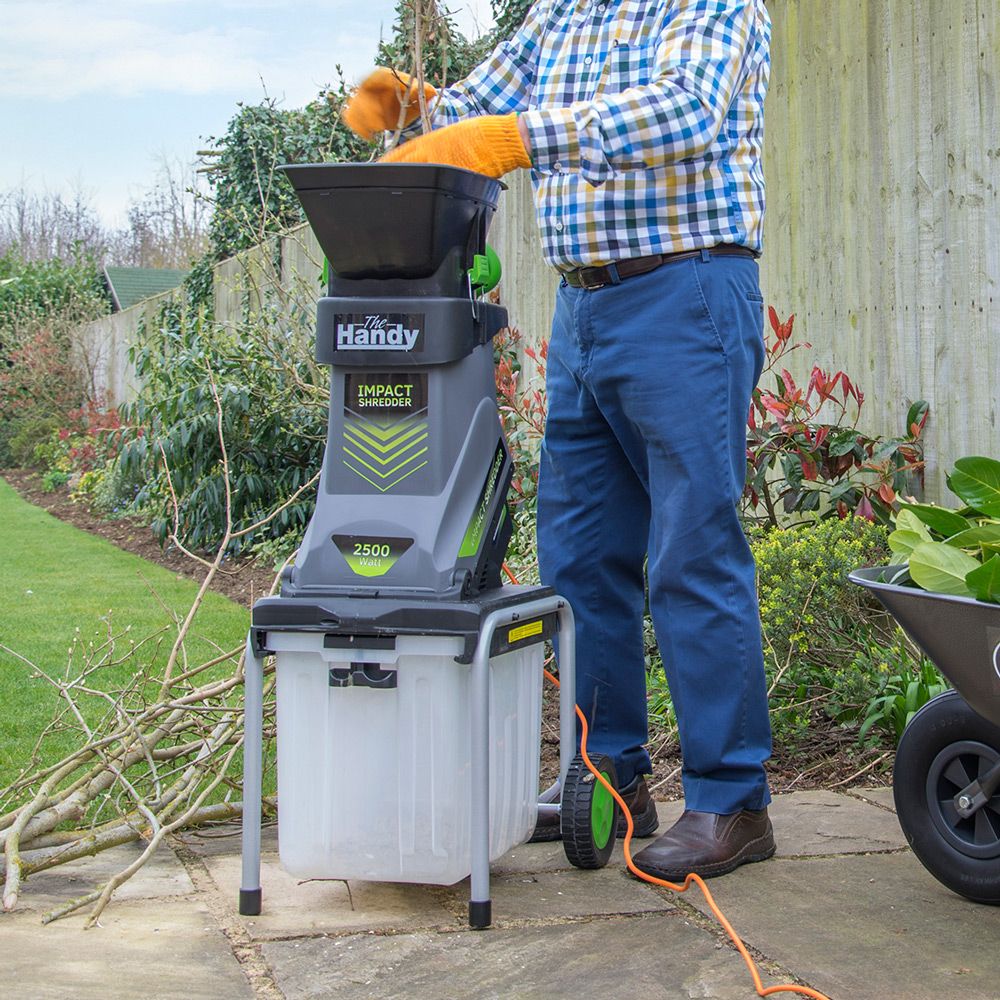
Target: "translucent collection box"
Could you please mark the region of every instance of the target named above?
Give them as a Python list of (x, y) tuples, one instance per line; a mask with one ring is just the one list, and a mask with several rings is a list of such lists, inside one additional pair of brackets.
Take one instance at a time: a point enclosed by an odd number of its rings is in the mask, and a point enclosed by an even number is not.
[[(472, 736), (469, 711), (470, 667), (455, 661), (464, 648), (461, 638), (442, 636), (397, 636), (394, 649), (325, 648), (323, 633), (269, 632), (266, 644), (276, 655), (279, 836), (281, 865), (298, 877), (452, 884), (469, 875), (471, 867), (470, 778)], [(490, 860), (496, 859), (530, 836), (537, 813), (543, 644), (537, 644), (494, 657), (490, 663)], [(342, 675), (361, 662), (372, 667), (372, 673), (396, 670), (395, 687), (330, 686), (331, 668)]]

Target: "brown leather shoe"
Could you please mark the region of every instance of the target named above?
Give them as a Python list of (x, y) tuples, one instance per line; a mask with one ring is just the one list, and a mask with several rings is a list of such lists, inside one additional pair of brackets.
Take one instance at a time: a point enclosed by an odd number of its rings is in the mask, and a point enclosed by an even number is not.
[(743, 864), (765, 860), (774, 854), (775, 848), (772, 826), (765, 809), (758, 811), (747, 810), (728, 815), (686, 810), (679, 820), (664, 834), (637, 854), (634, 859), (636, 866), (643, 871), (668, 881), (681, 882), (691, 871), (706, 879), (723, 875)]
[[(627, 804), (633, 819), (634, 829), (633, 836), (642, 838), (652, 836), (658, 826), (658, 820), (655, 804), (649, 793), (644, 776), (639, 775), (625, 788), (619, 789), (619, 793)], [(539, 811), (535, 828), (527, 843), (554, 841), (561, 839), (559, 813), (555, 810)], [(616, 836), (623, 839), (627, 828), (624, 818), (619, 815)]]
[[(627, 805), (633, 821), (633, 837), (647, 838), (653, 835), (658, 827), (658, 818), (655, 804), (649, 792), (644, 776), (638, 775), (628, 786), (618, 791)], [(616, 834), (618, 838), (624, 838), (627, 831), (627, 824), (624, 816), (619, 815), (617, 823)]]

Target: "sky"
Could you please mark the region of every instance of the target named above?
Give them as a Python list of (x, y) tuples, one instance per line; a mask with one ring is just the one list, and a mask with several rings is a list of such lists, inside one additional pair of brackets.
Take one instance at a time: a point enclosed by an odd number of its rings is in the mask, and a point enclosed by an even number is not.
[[(267, 94), (286, 107), (302, 106), (335, 80), (339, 63), (349, 83), (359, 81), (372, 67), (380, 36), (392, 31), (394, 0), (312, 0), (304, 3), (269, 0), (0, 0), (0, 193), (21, 187), (40, 194), (83, 190), (107, 226), (123, 225), (129, 199), (152, 185), (160, 159), (191, 161), (209, 137), (222, 135), (239, 102), (257, 103)], [(491, 26), (489, 0), (451, 0), (449, 6), (460, 29), (472, 37)]]

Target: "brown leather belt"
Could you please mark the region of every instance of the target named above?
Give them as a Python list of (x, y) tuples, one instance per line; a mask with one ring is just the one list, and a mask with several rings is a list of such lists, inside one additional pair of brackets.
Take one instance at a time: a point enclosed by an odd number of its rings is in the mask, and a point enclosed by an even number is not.
[(645, 256), (627, 259), (602, 266), (585, 267), (561, 273), (570, 286), (592, 290), (618, 283), (627, 278), (647, 273), (654, 270), (664, 264), (690, 258), (701, 257), (705, 251), (714, 256), (738, 256), (756, 259), (759, 255), (749, 248), (732, 244), (719, 244), (709, 248)]

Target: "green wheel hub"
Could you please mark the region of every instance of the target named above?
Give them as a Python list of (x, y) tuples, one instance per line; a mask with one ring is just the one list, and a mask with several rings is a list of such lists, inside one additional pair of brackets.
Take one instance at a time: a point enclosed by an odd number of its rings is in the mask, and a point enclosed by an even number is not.
[[(615, 824), (615, 800), (609, 791), (599, 782), (595, 779), (593, 796), (591, 804), (591, 828), (595, 846), (600, 851), (607, 845), (609, 838), (613, 835)], [(610, 783), (614, 780), (606, 771), (601, 771), (601, 776)]]

